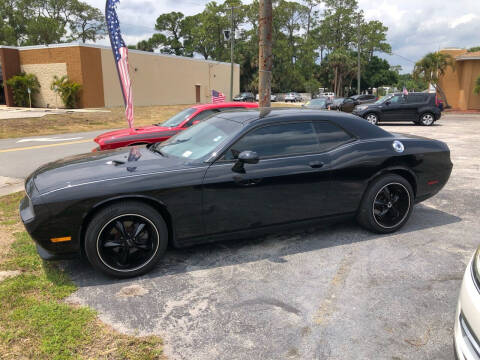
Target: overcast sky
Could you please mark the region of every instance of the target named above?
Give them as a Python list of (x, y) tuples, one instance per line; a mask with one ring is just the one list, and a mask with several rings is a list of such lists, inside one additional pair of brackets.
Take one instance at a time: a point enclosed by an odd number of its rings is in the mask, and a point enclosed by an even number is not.
[[(401, 65), (406, 73), (413, 69), (413, 63), (422, 57), (425, 53), (447, 47), (465, 47), (480, 46), (480, 0), (359, 0), (359, 7), (364, 10), (367, 19), (374, 19), (382, 21), (388, 28), (387, 38), (391, 45), (394, 55), (384, 57), (393, 65)], [(202, 11), (207, 0), (121, 0), (118, 10), (122, 31), (125, 41), (129, 44), (135, 44), (140, 40), (150, 37), (154, 30), (155, 21), (159, 14), (177, 10), (189, 16)], [(105, 6), (105, 0), (86, 0), (86, 2), (103, 10)], [(99, 43), (108, 44), (108, 40), (104, 39)]]

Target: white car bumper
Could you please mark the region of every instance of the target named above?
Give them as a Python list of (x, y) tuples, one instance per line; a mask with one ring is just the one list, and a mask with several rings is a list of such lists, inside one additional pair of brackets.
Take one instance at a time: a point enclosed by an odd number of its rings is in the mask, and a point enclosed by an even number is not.
[(472, 262), (471, 260), (465, 272), (460, 292), (455, 320), (454, 331), (454, 349), (457, 360), (480, 360), (480, 289), (480, 285), (476, 284), (472, 272)]

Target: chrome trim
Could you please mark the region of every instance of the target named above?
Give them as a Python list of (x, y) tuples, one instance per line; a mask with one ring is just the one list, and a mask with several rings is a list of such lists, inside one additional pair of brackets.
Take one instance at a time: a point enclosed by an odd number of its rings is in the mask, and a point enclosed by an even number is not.
[(470, 327), (463, 314), (464, 313), (460, 313), (459, 320), (459, 322), (463, 339), (471, 351), (472, 349), (472, 355), (474, 355), (474, 359), (471, 360), (480, 360), (480, 345), (476, 339), (475, 335), (473, 333), (470, 329)]

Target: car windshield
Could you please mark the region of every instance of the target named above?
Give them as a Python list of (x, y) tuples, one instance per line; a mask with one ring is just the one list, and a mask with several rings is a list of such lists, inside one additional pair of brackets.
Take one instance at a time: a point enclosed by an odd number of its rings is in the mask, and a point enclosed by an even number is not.
[(188, 119), (196, 110), (195, 108), (188, 108), (186, 109), (181, 111), (170, 118), (166, 121), (162, 123), (156, 124), (157, 126), (172, 127), (176, 127), (181, 124), (184, 120)]
[(377, 104), (382, 104), (387, 101), (393, 97), (393, 94), (390, 94), (386, 95), (382, 97), (374, 103)]
[(154, 149), (164, 155), (169, 156), (174, 156), (194, 160), (200, 159), (211, 154), (222, 144), (237, 132), (243, 126), (235, 121), (227, 120), (218, 116), (214, 116), (172, 137), (168, 140), (162, 143), (157, 143)]
[(314, 99), (309, 101), (306, 105), (322, 106), (326, 104), (326, 99), (324, 98), (320, 98), (322, 99)]

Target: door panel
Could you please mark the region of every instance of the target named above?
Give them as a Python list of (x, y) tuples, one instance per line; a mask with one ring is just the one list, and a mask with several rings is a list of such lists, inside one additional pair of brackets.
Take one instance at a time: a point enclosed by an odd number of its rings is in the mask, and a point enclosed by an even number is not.
[(241, 174), (232, 171), (233, 162), (216, 163), (210, 166), (205, 176), (203, 190), (203, 201), (205, 225), (207, 234), (221, 233), (315, 218), (328, 215), (324, 206), (330, 185), (328, 167), (329, 158), (326, 154), (297, 156), (285, 158), (260, 160), (259, 164), (245, 164), (245, 173)]

